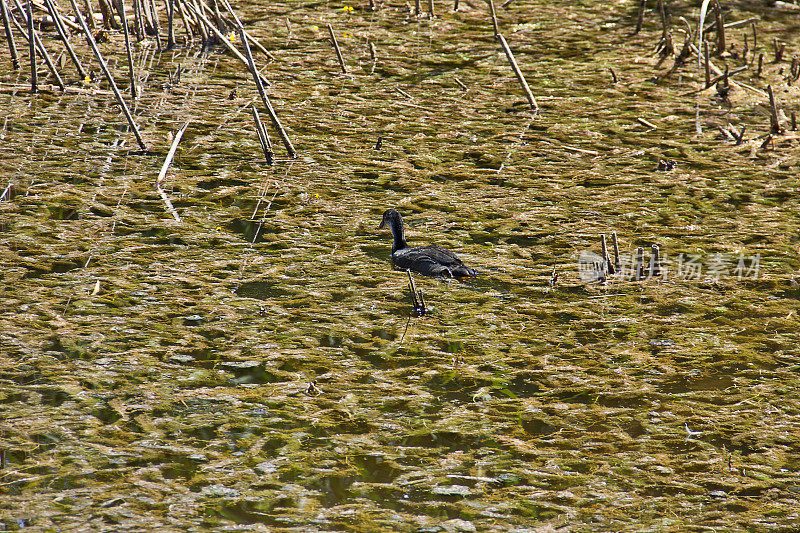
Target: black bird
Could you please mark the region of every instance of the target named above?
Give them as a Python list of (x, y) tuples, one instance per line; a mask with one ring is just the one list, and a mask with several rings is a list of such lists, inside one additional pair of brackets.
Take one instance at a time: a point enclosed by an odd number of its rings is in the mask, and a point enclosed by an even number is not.
[(478, 273), (473, 269), (464, 265), (453, 252), (435, 245), (420, 247), (409, 247), (405, 241), (403, 220), (399, 212), (394, 209), (389, 209), (384, 212), (381, 224), (378, 229), (388, 226), (392, 233), (393, 237), (392, 259), (394, 264), (401, 269), (415, 271), (425, 275), (438, 277), (453, 278), (475, 277)]

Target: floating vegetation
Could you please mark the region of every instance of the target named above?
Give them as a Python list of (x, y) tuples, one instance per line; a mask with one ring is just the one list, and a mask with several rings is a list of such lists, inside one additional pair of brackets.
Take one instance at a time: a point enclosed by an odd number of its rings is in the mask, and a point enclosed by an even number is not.
[[(688, 2), (556, 3), (536, 0), (307, 3), (220, 1), (4, 2), (0, 62), (0, 277), (0, 529), (48, 531), (196, 530), (355, 531), (795, 531), (800, 520), (800, 396), (797, 305), (800, 294), (797, 104), (800, 63), (792, 4), (706, 3), (703, 12)], [(385, 205), (407, 214), (409, 241), (422, 242), (430, 235), (481, 272), (466, 284), (416, 277), (391, 268), (387, 236), (374, 228)]]

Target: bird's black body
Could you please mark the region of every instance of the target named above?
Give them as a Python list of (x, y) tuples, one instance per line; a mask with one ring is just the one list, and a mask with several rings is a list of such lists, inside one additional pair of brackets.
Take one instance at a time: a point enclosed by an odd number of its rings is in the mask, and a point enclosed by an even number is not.
[(392, 261), (397, 267), (404, 270), (412, 270), (430, 276), (452, 278), (475, 277), (478, 273), (473, 269), (464, 265), (453, 252), (435, 245), (420, 247), (409, 247), (405, 241), (403, 221), (399, 212), (394, 209), (389, 209), (384, 212), (379, 229), (388, 226), (393, 235)]

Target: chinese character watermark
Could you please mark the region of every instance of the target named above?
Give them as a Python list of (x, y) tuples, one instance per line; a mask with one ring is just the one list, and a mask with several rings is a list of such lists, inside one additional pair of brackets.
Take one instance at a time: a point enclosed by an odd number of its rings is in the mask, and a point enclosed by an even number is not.
[(601, 282), (612, 276), (619, 279), (638, 280), (657, 278), (664, 280), (673, 278), (681, 280), (690, 280), (711, 279), (717, 282), (724, 278), (735, 278), (739, 280), (747, 278), (759, 278), (761, 272), (760, 265), (760, 254), (746, 255), (742, 252), (737, 255), (717, 253), (706, 257), (696, 254), (678, 254), (676, 258), (660, 253), (657, 246), (653, 246), (649, 260), (645, 259), (641, 248), (628, 254), (620, 254), (618, 266), (615, 270), (608, 257), (586, 250), (580, 251), (578, 261), (579, 278), (586, 283)]

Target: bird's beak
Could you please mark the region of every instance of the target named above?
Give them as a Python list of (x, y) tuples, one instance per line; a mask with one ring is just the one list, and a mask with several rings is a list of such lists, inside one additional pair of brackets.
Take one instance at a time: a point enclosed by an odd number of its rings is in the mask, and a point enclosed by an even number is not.
[(385, 219), (382, 219), (381, 223), (380, 224), (377, 229), (383, 229), (385, 226)]

